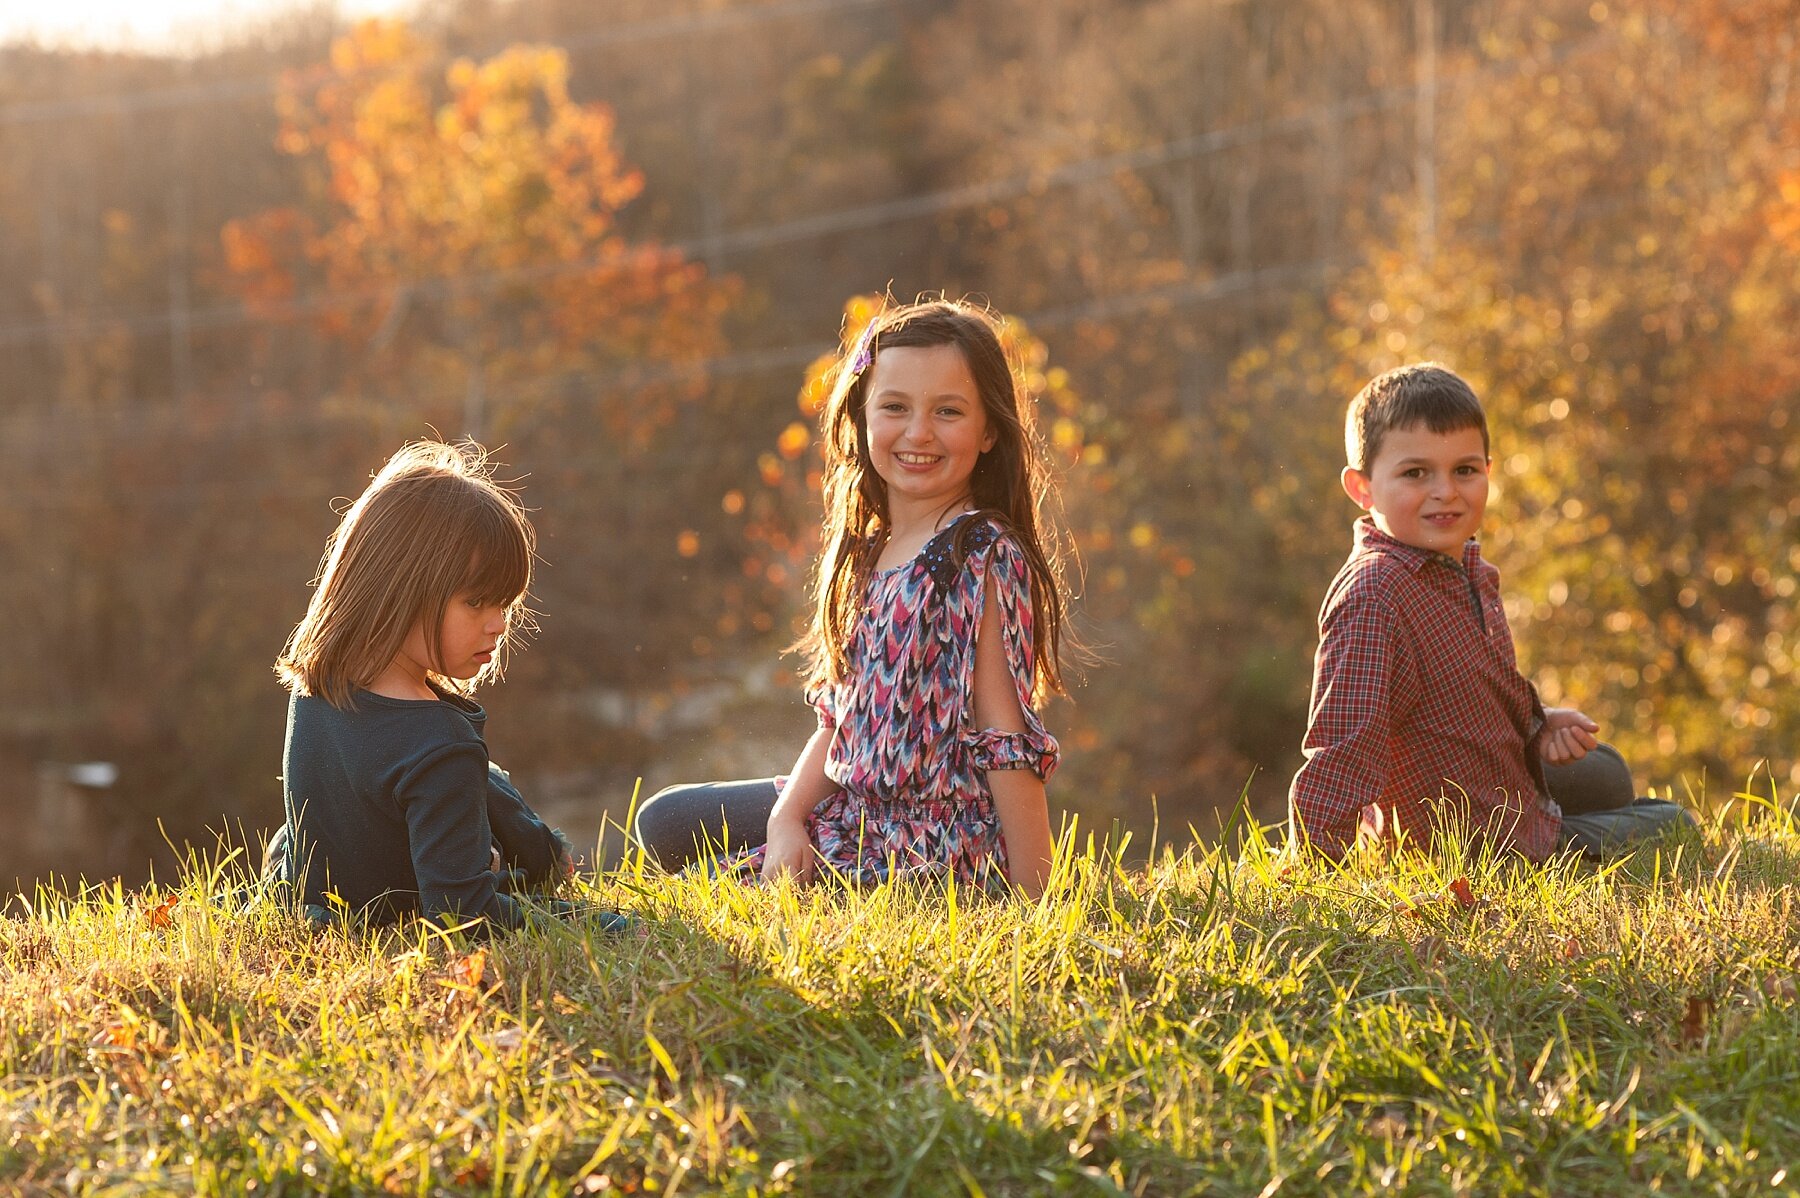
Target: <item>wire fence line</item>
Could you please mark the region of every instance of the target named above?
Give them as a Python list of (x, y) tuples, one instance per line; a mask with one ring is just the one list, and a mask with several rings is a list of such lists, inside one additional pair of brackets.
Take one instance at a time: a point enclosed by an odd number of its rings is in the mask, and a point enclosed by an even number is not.
[[(110, 405), (11, 413), (0, 418), (0, 439), (9, 454), (28, 456), (66, 443), (71, 435), (130, 438), (192, 434), (198, 430), (235, 433), (276, 428), (291, 433), (342, 426), (345, 414), (304, 407), (274, 412), (250, 403), (233, 405), (223, 417), (213, 413), (199, 420), (179, 404), (126, 401)], [(621, 369), (554, 372), (501, 381), (492, 395), (501, 404), (547, 390), (586, 392), (589, 396), (623, 396), (656, 386), (797, 372), (840, 347), (834, 342), (823, 340)], [(1172, 313), (1198, 305), (1235, 299), (1262, 289), (1279, 296), (1316, 284), (1350, 263), (1346, 258), (1323, 258), (1266, 269), (1237, 271), (1208, 279), (1090, 299), (1084, 302), (1013, 315), (1031, 331), (1066, 328), (1090, 321), (1108, 321), (1146, 313)], [(461, 394), (425, 397), (424, 402), (455, 402)]]
[[(0, 106), (0, 127), (43, 123), (105, 115), (121, 115), (150, 111), (171, 111), (223, 101), (269, 96), (278, 88), (284, 72), (184, 85), (140, 89), (55, 99), (16, 101)], [(563, 49), (580, 50), (734, 31), (770, 21), (857, 11), (888, 11), (919, 0), (784, 0), (758, 6), (684, 15), (595, 28), (554, 39), (551, 44)], [(497, 52), (514, 43), (510, 41), (466, 52), (477, 55)], [(446, 62), (463, 55), (433, 54), (428, 61)], [(392, 68), (367, 68), (371, 73)]]
[[(1038, 195), (1127, 172), (1151, 170), (1284, 138), (1327, 133), (1352, 120), (1421, 103), (1421, 86), (1408, 82), (1278, 117), (1245, 122), (1116, 153), (1084, 156), (1053, 167), (871, 204), (855, 205), (792, 219), (644, 246), (645, 252), (675, 252), (687, 257), (718, 257), (775, 248)], [(431, 299), (459, 289), (476, 290), (578, 275), (603, 265), (598, 257), (486, 271), (456, 272), (362, 288), (324, 291), (280, 303), (249, 306), (235, 299), (197, 307), (91, 309), (78, 315), (0, 325), (0, 347), (123, 329), (134, 334), (199, 331), (276, 323), (384, 300)], [(785, 3), (707, 15), (707, 19), (736, 16), (739, 21), (801, 15), (812, 9), (878, 8), (880, 0), (791, 0)], [(1507, 76), (1538, 60), (1528, 52), (1515, 58), (1496, 60), (1432, 79), (1424, 98), (1484, 79)], [(1558, 59), (1613, 36), (1596, 32), (1556, 49)], [(643, 23), (660, 31), (702, 20), (696, 17)], [(595, 33), (594, 37), (634, 37), (633, 27)]]
[[(1128, 151), (1077, 159), (1045, 171), (1034, 171), (900, 199), (849, 207), (796, 219), (643, 247), (644, 254), (676, 253), (686, 257), (720, 253), (741, 254), (1033, 196), (1131, 171), (1155, 169), (1275, 139), (1317, 132), (1348, 120), (1412, 104), (1414, 89), (1407, 84), (1271, 120), (1247, 122)], [(438, 298), (463, 289), (472, 291), (576, 276), (615, 262), (595, 257), (485, 271), (455, 272), (371, 287), (326, 291), (278, 303), (252, 306), (233, 300), (172, 313), (167, 307), (103, 309), (74, 316), (0, 326), (0, 347), (57, 337), (123, 329), (135, 333), (168, 332), (178, 323), (193, 331), (275, 323), (377, 302)]]

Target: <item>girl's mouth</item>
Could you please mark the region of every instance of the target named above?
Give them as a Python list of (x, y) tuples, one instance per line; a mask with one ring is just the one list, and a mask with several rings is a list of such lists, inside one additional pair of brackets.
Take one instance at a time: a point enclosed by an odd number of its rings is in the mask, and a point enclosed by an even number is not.
[(927, 469), (936, 464), (940, 459), (934, 455), (895, 453), (894, 457), (897, 462), (904, 467), (912, 469)]

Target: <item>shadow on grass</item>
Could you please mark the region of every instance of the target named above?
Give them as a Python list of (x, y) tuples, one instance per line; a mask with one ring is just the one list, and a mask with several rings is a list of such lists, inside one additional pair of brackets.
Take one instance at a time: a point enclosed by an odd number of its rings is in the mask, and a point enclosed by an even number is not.
[(1165, 854), (1139, 871), (1105, 848), (1067, 844), (1052, 898), (1037, 903), (906, 884), (871, 890), (758, 888), (624, 868), (594, 878), (586, 897), (633, 911), (646, 934), (619, 939), (579, 920), (473, 943), (411, 927), (368, 935), (312, 934), (269, 903), (230, 912), (209, 899), (232, 888), (231, 866), (198, 862), (175, 890), (101, 890), (39, 903), (0, 925), (0, 1188), (88, 1191), (275, 1192), (960, 1194), (1358, 1192), (1440, 1189), (1573, 1192), (1663, 1182), (1675, 1192), (1746, 1183), (1795, 1109), (1794, 932), (1775, 878), (1800, 866), (1800, 841), (1769, 837), (1767, 875), (1745, 876), (1755, 839), (1719, 840), (1597, 868), (1567, 861), (1542, 871), (1454, 853), (1336, 871), (1289, 868), (1258, 833), (1240, 853)]

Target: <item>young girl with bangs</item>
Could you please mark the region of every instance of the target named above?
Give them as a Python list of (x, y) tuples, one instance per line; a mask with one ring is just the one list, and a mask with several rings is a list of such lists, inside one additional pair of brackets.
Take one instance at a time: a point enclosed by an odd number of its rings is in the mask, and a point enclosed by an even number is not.
[(433, 920), (482, 919), (509, 929), (525, 922), (524, 908), (501, 889), (503, 877), (535, 888), (553, 885), (573, 871), (569, 842), (539, 819), (486, 752), (484, 710), (472, 697), (477, 684), (499, 676), (508, 643), (526, 621), (535, 534), (517, 497), (494, 481), (482, 450), (475, 445), (420, 442), (405, 446), (385, 464), (330, 537), (313, 598), (275, 667), (290, 692), (283, 775), (285, 823), (272, 845), (267, 873), (287, 882), (315, 920), (336, 912), (379, 924), (420, 912)]
[(725, 868), (809, 880), (822, 866), (855, 885), (898, 876), (942, 876), (981, 886), (1013, 886), (1035, 897), (1047, 882), (1053, 854), (1045, 787), (1060, 752), (1033, 707), (1062, 689), (1058, 664), (1066, 595), (1056, 539), (1045, 526), (1049, 483), (1029, 398), (1009, 366), (993, 317), (964, 304), (939, 300), (880, 313), (843, 355), (823, 418), (826, 510), (811, 629), (799, 645), (807, 655), (806, 686), (819, 725), (785, 778), (669, 788), (647, 800), (633, 824), (638, 841), (664, 865), (677, 868), (727, 840), (758, 847), (722, 859)]

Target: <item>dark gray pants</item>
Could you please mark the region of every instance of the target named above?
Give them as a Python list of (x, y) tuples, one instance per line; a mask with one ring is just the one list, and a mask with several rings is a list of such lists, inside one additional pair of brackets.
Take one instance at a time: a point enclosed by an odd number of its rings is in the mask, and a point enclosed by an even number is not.
[(1676, 828), (1694, 826), (1692, 814), (1673, 802), (1637, 796), (1630, 770), (1616, 749), (1603, 742), (1578, 761), (1562, 765), (1544, 764), (1544, 776), (1550, 795), (1564, 812), (1558, 847), (1601, 858)]
[(632, 839), (665, 869), (679, 871), (708, 852), (723, 853), (765, 844), (768, 820), (778, 796), (774, 778), (760, 780), (681, 785), (661, 789), (638, 808), (632, 825)]

